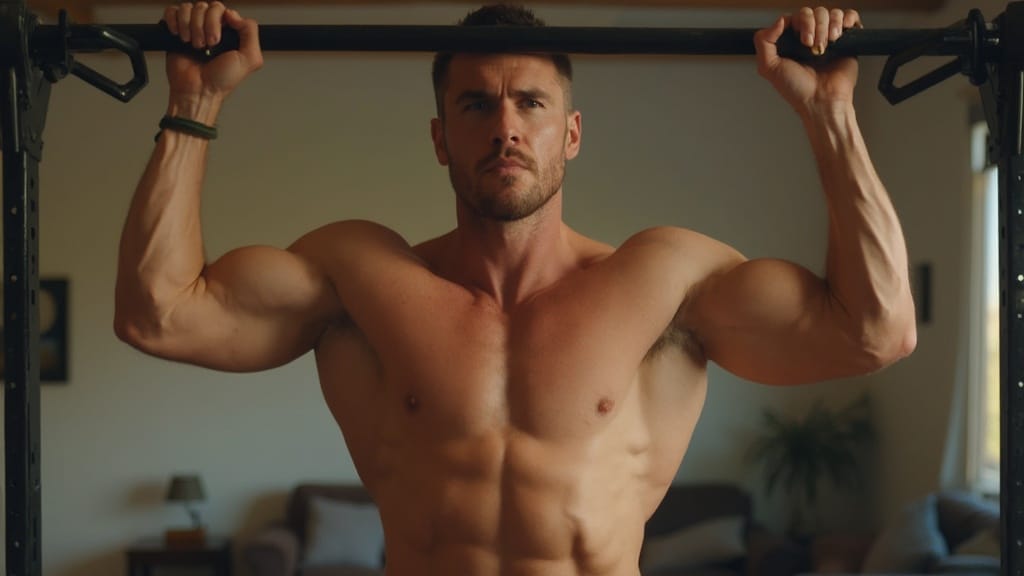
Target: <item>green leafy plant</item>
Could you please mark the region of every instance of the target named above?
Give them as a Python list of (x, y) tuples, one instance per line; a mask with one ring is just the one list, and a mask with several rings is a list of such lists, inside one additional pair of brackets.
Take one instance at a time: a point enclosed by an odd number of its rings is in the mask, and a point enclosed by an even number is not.
[(811, 529), (805, 511), (815, 512), (820, 480), (825, 476), (838, 490), (863, 486), (862, 461), (864, 449), (873, 446), (876, 439), (868, 395), (864, 395), (841, 410), (828, 409), (819, 398), (804, 417), (783, 417), (769, 410), (764, 410), (761, 430), (746, 453), (748, 461), (762, 466), (765, 474), (765, 495), (770, 496), (776, 487), (781, 485), (792, 501), (793, 505), (788, 529), (792, 536), (806, 536)]

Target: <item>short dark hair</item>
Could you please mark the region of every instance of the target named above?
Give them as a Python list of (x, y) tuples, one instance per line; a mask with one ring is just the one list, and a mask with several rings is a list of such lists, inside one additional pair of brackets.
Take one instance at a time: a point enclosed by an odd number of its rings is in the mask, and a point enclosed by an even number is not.
[[(506, 26), (543, 27), (546, 23), (525, 6), (500, 3), (484, 6), (466, 15), (457, 25), (461, 26)], [(432, 76), (438, 115), (443, 117), (444, 109), (443, 101), (450, 65), (455, 53), (451, 52), (440, 52), (435, 55), (432, 68)], [(571, 62), (567, 54), (547, 54), (562, 78), (567, 106), (571, 106), (571, 85), (573, 74)]]

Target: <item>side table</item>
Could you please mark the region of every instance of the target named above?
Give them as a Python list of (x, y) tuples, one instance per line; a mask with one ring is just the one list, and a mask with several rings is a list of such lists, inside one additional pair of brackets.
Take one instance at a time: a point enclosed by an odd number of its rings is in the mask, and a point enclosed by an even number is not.
[(168, 545), (163, 537), (148, 538), (138, 541), (126, 550), (128, 572), (128, 576), (152, 576), (154, 567), (179, 566), (195, 566), (212, 568), (214, 576), (231, 576), (231, 550), (230, 539), (207, 536), (205, 543), (186, 545)]
[(812, 565), (813, 571), (817, 573), (860, 573), (863, 560), (869, 551), (874, 540), (871, 534), (843, 533), (822, 534), (815, 538), (811, 547)]

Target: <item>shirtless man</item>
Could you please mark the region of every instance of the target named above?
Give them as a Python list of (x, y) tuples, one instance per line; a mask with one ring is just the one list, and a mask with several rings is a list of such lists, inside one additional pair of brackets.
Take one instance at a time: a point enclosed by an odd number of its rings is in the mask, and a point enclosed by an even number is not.
[[(795, 384), (874, 372), (911, 352), (916, 336), (904, 241), (896, 215), (864, 147), (851, 102), (858, 64), (849, 59), (814, 69), (778, 57), (773, 42), (791, 25), (809, 46), (820, 47), (860, 22), (856, 12), (807, 8), (756, 34), (759, 69), (801, 117), (816, 156), (831, 218), (826, 279), (787, 261), (745, 258), (730, 247), (688, 229), (658, 228), (639, 232), (617, 249), (580, 235), (561, 219), (564, 163), (579, 153), (582, 120), (570, 103), (570, 78), (554, 56), (456, 54), (439, 60), (438, 115), (431, 127), (437, 161), (451, 172), (458, 226), (454, 231), (412, 247), (396, 233), (373, 223), (342, 220), (312, 231), (285, 250), (261, 246), (239, 248), (208, 264), (200, 234), (199, 205), (208, 141), (184, 132), (165, 129), (134, 196), (121, 242), (115, 327), (119, 337), (149, 354), (222, 370), (253, 371), (279, 366), (313, 350), (326, 402), (341, 428), (361, 479), (377, 503), (385, 529), (388, 575), (636, 576), (644, 526), (674, 478), (702, 408), (709, 360), (746, 379), (771, 384)], [(262, 63), (256, 24), (218, 3), (168, 7), (165, 17), (172, 31), (198, 49), (219, 42), (222, 23), (241, 33), (241, 48), (204, 65), (173, 53), (166, 60), (171, 92), (168, 114), (212, 125), (227, 94)], [(504, 9), (484, 9), (469, 20), (529, 24), (530, 14)]]

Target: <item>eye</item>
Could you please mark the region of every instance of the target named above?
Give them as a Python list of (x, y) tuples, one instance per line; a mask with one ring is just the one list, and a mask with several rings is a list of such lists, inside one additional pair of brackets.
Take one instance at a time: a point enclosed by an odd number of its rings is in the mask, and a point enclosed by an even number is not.
[(486, 111), (489, 107), (488, 101), (484, 100), (478, 100), (476, 101), (472, 101), (466, 104), (463, 109), (465, 111)]
[(538, 100), (534, 99), (528, 99), (523, 102), (523, 107), (528, 108), (542, 108), (544, 107), (543, 103)]

